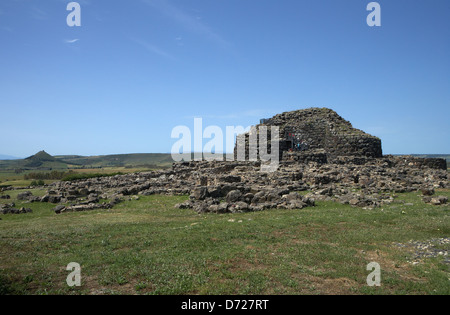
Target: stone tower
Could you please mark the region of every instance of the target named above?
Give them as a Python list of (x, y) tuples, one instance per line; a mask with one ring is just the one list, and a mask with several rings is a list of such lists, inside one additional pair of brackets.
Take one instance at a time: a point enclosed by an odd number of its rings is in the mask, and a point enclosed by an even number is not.
[[(258, 133), (261, 126), (267, 126), (270, 131), (270, 126), (279, 126), (280, 152), (280, 159), (305, 161), (314, 160), (325, 163), (341, 156), (346, 156), (375, 158), (382, 157), (382, 153), (381, 140), (358, 129), (352, 127), (351, 123), (342, 118), (333, 110), (326, 108), (311, 108), (279, 114), (269, 119), (263, 119), (261, 124), (255, 126), (254, 130)], [(249, 133), (244, 135), (246, 142), (246, 156), (248, 159), (249, 141)], [(237, 148), (235, 148), (235, 157), (236, 155)]]

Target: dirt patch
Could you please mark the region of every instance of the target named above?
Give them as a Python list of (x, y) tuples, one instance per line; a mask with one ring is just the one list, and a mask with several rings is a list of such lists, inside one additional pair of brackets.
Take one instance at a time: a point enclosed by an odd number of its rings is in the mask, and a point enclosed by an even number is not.
[(109, 295), (113, 293), (117, 294), (118, 292), (122, 295), (136, 295), (148, 292), (152, 292), (153, 288), (147, 284), (143, 288), (138, 291), (136, 288), (138, 285), (138, 280), (133, 280), (125, 284), (120, 285), (118, 284), (105, 286), (101, 286), (98, 282), (96, 277), (87, 276), (83, 276), (81, 289), (88, 291), (90, 295)]
[(250, 271), (255, 271), (268, 270), (273, 267), (261, 263), (261, 262), (256, 260), (252, 261), (242, 258), (235, 258), (230, 260), (226, 263), (231, 267), (229, 267), (229, 271), (233, 273), (240, 273)]
[(426, 280), (413, 276), (411, 273), (411, 266), (406, 262), (402, 262), (394, 261), (387, 253), (379, 251), (375, 251), (363, 252), (362, 250), (361, 254), (370, 262), (375, 262), (379, 264), (381, 269), (381, 272), (386, 271), (390, 272), (395, 273), (403, 279), (405, 280), (417, 282), (423, 282)]
[(323, 278), (306, 274), (298, 274), (293, 277), (298, 281), (300, 288), (298, 294), (310, 294), (333, 295), (348, 295), (357, 294), (357, 291), (361, 284), (354, 280), (347, 278), (343, 277), (339, 278)]

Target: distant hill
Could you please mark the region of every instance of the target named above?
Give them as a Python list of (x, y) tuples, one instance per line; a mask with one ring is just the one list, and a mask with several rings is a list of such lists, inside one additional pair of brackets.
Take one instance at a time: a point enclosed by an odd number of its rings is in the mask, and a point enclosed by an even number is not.
[(81, 156), (75, 155), (53, 156), (44, 151), (41, 151), (33, 155), (24, 159), (9, 160), (0, 160), (0, 170), (60, 170), (87, 168), (123, 167), (130, 168), (163, 168), (170, 167), (173, 162), (171, 154), (156, 154), (152, 153), (146, 154), (125, 154), (98, 156)]
[(27, 167), (38, 167), (42, 166), (45, 162), (57, 162), (57, 160), (53, 157), (44, 151), (40, 151), (34, 155), (26, 158), (24, 159), (25, 163), (24, 166)]
[(55, 161), (55, 158), (43, 150), (37, 153), (36, 154), (29, 157), (25, 158), (25, 160), (32, 160), (49, 161)]
[(45, 151), (41, 151), (25, 159), (20, 161), (20, 167), (28, 169), (38, 168), (53, 169), (66, 169), (69, 167), (65, 161), (56, 159)]

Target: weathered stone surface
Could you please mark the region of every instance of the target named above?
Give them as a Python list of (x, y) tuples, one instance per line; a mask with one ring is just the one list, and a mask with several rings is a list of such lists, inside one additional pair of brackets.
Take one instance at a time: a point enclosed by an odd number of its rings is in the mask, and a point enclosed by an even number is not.
[(35, 202), (40, 202), (41, 200), (41, 198), (36, 196), (30, 196), (28, 199), (28, 201), (32, 203)]
[(428, 188), (421, 188), (421, 191), (424, 196), (431, 196), (435, 194), (435, 192), (434, 188), (430, 188), (426, 187)]
[(12, 204), (0, 205), (0, 213), (3, 214), (22, 214), (31, 213), (33, 209), (22, 207), (19, 209), (14, 208), (15, 206), (15, 204), (13, 202)]
[(238, 190), (233, 190), (228, 193), (226, 197), (226, 201), (229, 203), (233, 203), (239, 201), (240, 197), (241, 199), (242, 193)]
[[(275, 126), (279, 127), (280, 150), (280, 159), (298, 161), (304, 163), (311, 162), (326, 163), (331, 159), (341, 156), (357, 156), (374, 158), (382, 156), (381, 140), (358, 129), (353, 128), (350, 122), (346, 121), (331, 109), (323, 108), (310, 108), (306, 109), (282, 113), (264, 121), (264, 123), (256, 126), (254, 130), (244, 135), (246, 146), (246, 159), (249, 158), (249, 151), (251, 147), (249, 143), (250, 134), (255, 132), (259, 133), (261, 127), (268, 127), (269, 132), (271, 126)], [(270, 140), (273, 136), (269, 133), (267, 147), (270, 148)], [(237, 159), (237, 146), (235, 149), (235, 156)], [(259, 151), (257, 155), (259, 158)]]
[(196, 187), (193, 191), (191, 195), (192, 198), (198, 200), (204, 200), (208, 195), (208, 191), (207, 187), (202, 186), (200, 187)]
[(23, 200), (28, 200), (28, 198), (32, 196), (32, 193), (29, 191), (25, 191), (27, 192), (20, 193), (17, 195), (17, 199), (20, 200), (25, 201)]
[(438, 197), (431, 198), (430, 204), (431, 203), (433, 205), (442, 205), (447, 203), (448, 202), (448, 198), (444, 196), (436, 196)]
[(61, 196), (53, 195), (49, 195), (48, 200), (49, 203), (59, 203), (61, 200)]
[(63, 211), (66, 207), (64, 205), (60, 205), (56, 206), (53, 210), (56, 214), (62, 213), (60, 212)]

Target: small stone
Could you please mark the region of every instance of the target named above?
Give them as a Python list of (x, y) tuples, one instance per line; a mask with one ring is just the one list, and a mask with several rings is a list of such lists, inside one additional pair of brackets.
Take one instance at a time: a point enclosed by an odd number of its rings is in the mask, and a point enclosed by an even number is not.
[(53, 210), (56, 214), (60, 214), (66, 207), (62, 205), (57, 205), (59, 206), (56, 206)]
[(226, 197), (226, 201), (229, 203), (232, 203), (237, 202), (242, 195), (242, 193), (238, 190), (233, 190), (228, 193)]

